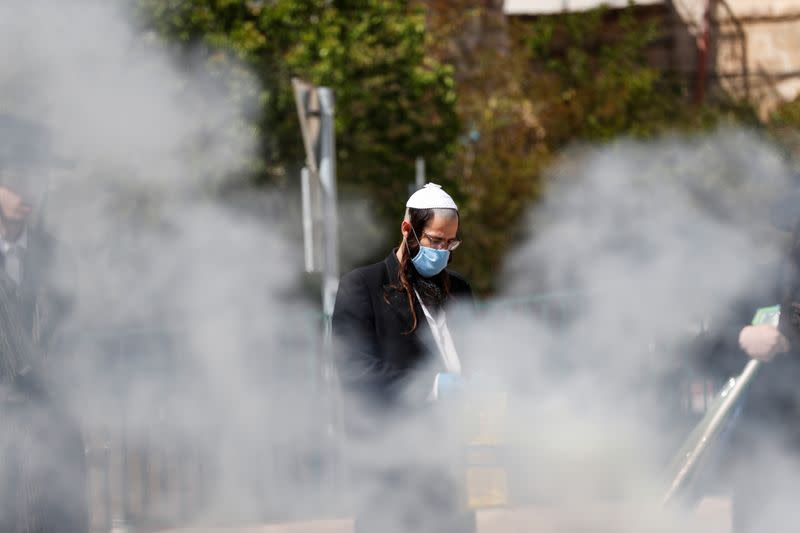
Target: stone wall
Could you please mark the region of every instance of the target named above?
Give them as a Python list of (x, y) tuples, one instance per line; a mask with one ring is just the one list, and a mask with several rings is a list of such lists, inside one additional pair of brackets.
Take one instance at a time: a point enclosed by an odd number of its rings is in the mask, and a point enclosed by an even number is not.
[[(735, 98), (752, 101), (763, 118), (780, 102), (793, 99), (800, 94), (800, 0), (711, 0), (711, 12), (709, 30), (709, 48), (706, 60), (705, 89), (709, 97), (720, 91)], [(636, 11), (643, 21), (657, 17), (663, 25), (663, 36), (650, 51), (650, 61), (656, 66), (676, 73), (683, 78), (693, 94), (697, 89), (699, 60), (696, 37), (703, 29), (703, 14), (708, 4), (708, 0), (665, 0), (657, 4), (638, 6)], [(537, 12), (517, 15), (522, 16), (547, 16)]]
[[(707, 83), (710, 89), (720, 89), (737, 98), (746, 99), (754, 103), (763, 117), (779, 103), (794, 98), (800, 93), (800, 0), (713, 0), (710, 21), (710, 44), (707, 67), (708, 76)], [(673, 20), (673, 66), (691, 76), (697, 73), (697, 55), (695, 37), (698, 33), (706, 0), (672, 0)]]

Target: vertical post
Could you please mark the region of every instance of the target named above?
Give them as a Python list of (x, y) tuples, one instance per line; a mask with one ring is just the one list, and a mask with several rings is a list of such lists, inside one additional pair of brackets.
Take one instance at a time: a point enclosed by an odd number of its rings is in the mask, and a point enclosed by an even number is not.
[(331, 454), (331, 489), (335, 492), (344, 475), (340, 463), (339, 430), (342, 426), (341, 401), (337, 373), (333, 362), (332, 337), (332, 317), (339, 280), (339, 262), (336, 169), (336, 153), (334, 129), (335, 106), (334, 93), (330, 88), (318, 87), (298, 79), (293, 79), (293, 85), (306, 155), (306, 166), (301, 175), (302, 196), (304, 213), (303, 217), (307, 272), (321, 272), (321, 288), (323, 319), (323, 332), (320, 353), (320, 376), (326, 388), (324, 396), (328, 410), (327, 431), (331, 446), (328, 450)]
[(111, 533), (129, 533), (132, 529), (128, 521), (129, 517), (128, 468), (128, 456), (127, 427), (128, 423), (127, 410), (127, 387), (121, 386), (127, 371), (125, 341), (119, 338), (116, 365), (118, 383), (119, 420), (116, 430), (116, 441), (112, 440), (110, 452), (116, 455), (116, 461), (110, 461), (109, 467), (115, 467), (117, 476), (115, 486), (116, 502), (113, 502), (114, 510), (111, 516)]
[[(335, 107), (334, 92), (329, 88), (322, 87), (317, 90), (320, 108), (319, 172), (322, 212), (324, 217), (323, 230), (322, 290), (324, 322), (321, 371), (324, 382), (328, 385), (331, 412), (328, 427), (331, 436), (337, 437), (336, 429), (342, 426), (340, 409), (342, 402), (338, 385), (338, 377), (334, 363), (332, 337), (332, 317), (339, 279), (338, 226), (336, 177), (336, 156), (334, 126)], [(335, 458), (332, 483), (335, 488), (342, 477)], [(336, 447), (336, 441), (332, 441), (334, 445), (332, 451), (336, 457), (340, 453)]]
[(321, 115), (320, 134), (320, 156), (319, 175), (322, 191), (322, 203), (324, 220), (323, 229), (323, 273), (322, 286), (323, 310), (327, 318), (332, 315), (339, 277), (338, 252), (338, 228), (335, 149), (334, 122), (335, 103), (333, 91), (329, 88), (321, 87), (318, 91)]
[(304, 248), (305, 268), (306, 273), (314, 272), (317, 261), (314, 252), (314, 219), (312, 210), (311, 173), (308, 167), (303, 167), (301, 171), (301, 188)]
[(707, 68), (710, 44), (710, 33), (711, 17), (714, 5), (714, 0), (706, 0), (696, 39), (697, 55), (697, 65), (695, 86), (694, 103), (697, 105), (702, 105), (705, 99), (707, 76)]
[(417, 191), (425, 186), (426, 178), (425, 159), (421, 157), (416, 157), (416, 178), (415, 182)]

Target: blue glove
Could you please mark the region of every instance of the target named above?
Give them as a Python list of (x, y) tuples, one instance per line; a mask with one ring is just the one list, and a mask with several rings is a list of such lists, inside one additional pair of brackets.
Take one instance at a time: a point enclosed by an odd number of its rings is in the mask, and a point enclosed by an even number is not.
[(437, 373), (436, 384), (436, 397), (439, 399), (444, 399), (458, 395), (463, 391), (464, 385), (464, 380), (460, 375), (446, 372)]

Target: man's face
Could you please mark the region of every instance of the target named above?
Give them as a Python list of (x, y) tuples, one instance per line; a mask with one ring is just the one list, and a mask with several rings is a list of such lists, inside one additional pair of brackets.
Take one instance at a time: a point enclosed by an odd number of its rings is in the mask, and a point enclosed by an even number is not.
[(17, 222), (21, 222), (25, 221), (32, 211), (32, 206), (24, 201), (22, 197), (10, 189), (4, 186), (0, 186), (0, 211), (5, 219)]
[(5, 219), (10, 221), (21, 222), (25, 221), (30, 215), (39, 196), (39, 192), (35, 190), (38, 180), (27, 179), (18, 174), (3, 174), (0, 178), (0, 212)]
[[(454, 217), (443, 217), (437, 214), (428, 223), (420, 234), (415, 236), (421, 245), (433, 248), (442, 249), (448, 249), (456, 238), (458, 232), (459, 222), (458, 218)], [(411, 223), (404, 220), (401, 226), (401, 230), (410, 243), (415, 243), (416, 239), (413, 233)]]
[(431, 221), (425, 227), (422, 235), (418, 235), (421, 244), (432, 248), (443, 249), (447, 249), (450, 244), (456, 240), (459, 222), (457, 218), (447, 218), (435, 215)]

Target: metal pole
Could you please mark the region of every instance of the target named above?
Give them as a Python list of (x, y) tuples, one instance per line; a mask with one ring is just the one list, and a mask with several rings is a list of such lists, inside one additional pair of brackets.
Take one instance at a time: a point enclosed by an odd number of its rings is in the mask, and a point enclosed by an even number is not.
[(696, 429), (692, 433), (671, 466), (672, 478), (661, 504), (665, 506), (676, 498), (696, 469), (710, 445), (714, 443), (718, 434), (739, 400), (758, 372), (760, 365), (759, 360), (749, 360), (742, 373), (737, 378), (731, 378), (720, 394), (715, 404), (710, 407), (706, 415)]
[(322, 291), (324, 322), (322, 349), (321, 373), (330, 395), (331, 423), (329, 427), (330, 435), (334, 437), (334, 456), (331, 461), (334, 466), (333, 479), (334, 491), (345, 482), (343, 469), (338, 463), (341, 452), (338, 447), (339, 443), (333, 425), (342, 428), (342, 398), (333, 356), (332, 329), (332, 318), (339, 278), (338, 221), (336, 175), (336, 154), (334, 128), (335, 105), (334, 94), (330, 88), (321, 87), (317, 91), (320, 106), (319, 173), (322, 211), (324, 219), (322, 226), (323, 241), (322, 262)]
[[(669, 467), (670, 482), (661, 504), (666, 505), (675, 500), (689, 483), (702, 462), (709, 448), (715, 441), (733, 412), (740, 399), (758, 373), (761, 363), (751, 358), (739, 376), (731, 378), (708, 409), (704, 417), (688, 437), (685, 443)], [(752, 321), (752, 325), (769, 324), (777, 328), (780, 318), (780, 305), (758, 309)]]
[(423, 188), (425, 184), (426, 180), (426, 176), (425, 161), (423, 157), (416, 157), (416, 189), (418, 190)]
[(319, 177), (321, 185), (324, 222), (323, 227), (323, 238), (324, 246), (322, 292), (324, 314), (328, 317), (332, 316), (339, 276), (338, 253), (338, 228), (335, 147), (334, 126), (334, 117), (335, 105), (333, 92), (330, 88), (320, 87), (318, 91), (321, 113), (320, 150), (320, 158)]
[(301, 185), (302, 207), (304, 247), (305, 267), (306, 273), (314, 272), (316, 264), (314, 250), (314, 238), (313, 234), (314, 228), (314, 218), (312, 210), (311, 176), (311, 172), (308, 167), (303, 167), (301, 171)]
[[(118, 393), (120, 415), (117, 430), (116, 453), (118, 457), (118, 480), (115, 488), (119, 491), (117, 495), (117, 501), (114, 512), (111, 518), (111, 533), (130, 533), (133, 529), (128, 521), (129, 514), (128, 469), (128, 453), (127, 430), (128, 421), (127, 412), (127, 387), (122, 385), (127, 374), (126, 355), (124, 340), (119, 339), (117, 358), (118, 384), (119, 388)], [(114, 444), (112, 441), (112, 454)]]

